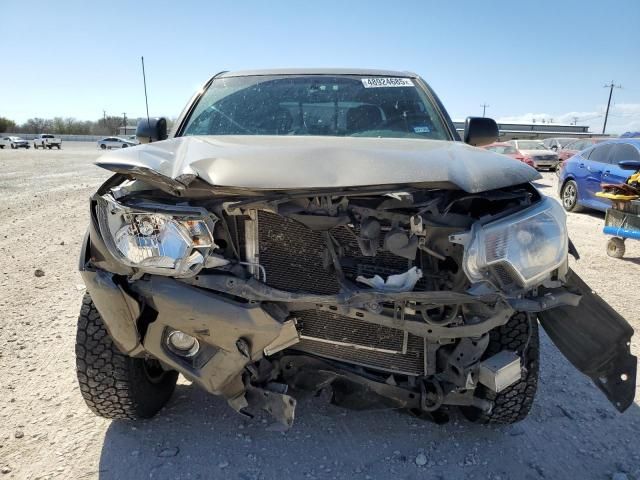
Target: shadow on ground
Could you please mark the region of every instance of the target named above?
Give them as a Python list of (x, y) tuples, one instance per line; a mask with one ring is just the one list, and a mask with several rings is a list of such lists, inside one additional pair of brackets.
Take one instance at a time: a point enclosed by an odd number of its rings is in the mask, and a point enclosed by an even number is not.
[[(318, 398), (305, 398), (299, 401), (295, 426), (287, 433), (272, 431), (266, 416), (249, 421), (232, 412), (223, 401), (189, 385), (179, 385), (171, 402), (156, 418), (142, 423), (112, 422), (106, 433), (99, 466), (101, 479), (142, 478), (200, 479), (218, 478), (246, 480), (315, 478), (320, 479), (409, 479), (428, 478), (465, 479), (610, 478), (614, 472), (624, 472), (631, 478), (640, 478), (640, 448), (636, 437), (640, 427), (640, 409), (636, 403), (622, 415), (618, 414), (589, 380), (573, 369), (543, 334), (541, 382), (535, 405), (527, 420), (512, 426), (493, 427), (473, 425), (454, 415), (450, 424), (437, 426), (394, 411), (351, 412), (328, 404)], [(415, 457), (422, 452), (428, 460), (426, 466), (416, 466)]]

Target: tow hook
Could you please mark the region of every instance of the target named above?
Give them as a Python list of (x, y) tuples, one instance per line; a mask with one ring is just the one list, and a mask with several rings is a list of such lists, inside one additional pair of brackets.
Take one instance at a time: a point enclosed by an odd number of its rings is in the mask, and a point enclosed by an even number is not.
[(421, 393), (420, 404), (421, 411), (432, 412), (439, 409), (443, 405), (444, 394), (443, 389), (439, 381), (435, 379), (431, 379), (427, 380), (423, 380), (420, 384)]

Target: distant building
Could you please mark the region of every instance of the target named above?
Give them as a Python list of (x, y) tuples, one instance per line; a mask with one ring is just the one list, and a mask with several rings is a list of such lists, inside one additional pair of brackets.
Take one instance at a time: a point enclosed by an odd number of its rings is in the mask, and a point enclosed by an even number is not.
[[(500, 137), (502, 141), (514, 139), (541, 139), (555, 137), (584, 137), (603, 136), (597, 133), (589, 132), (589, 126), (548, 123), (504, 123), (498, 122)], [(453, 121), (457, 131), (462, 134), (464, 130), (464, 121)]]
[(135, 135), (136, 131), (136, 125), (131, 126), (129, 125), (127, 126), (123, 126), (119, 127), (119, 136), (126, 136)]

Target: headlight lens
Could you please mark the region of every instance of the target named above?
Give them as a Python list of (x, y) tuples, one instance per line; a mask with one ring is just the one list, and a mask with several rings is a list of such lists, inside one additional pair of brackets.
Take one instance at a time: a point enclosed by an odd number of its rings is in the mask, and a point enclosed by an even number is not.
[(97, 198), (97, 216), (101, 233), (107, 247), (112, 255), (123, 263), (147, 273), (181, 277), (194, 275), (201, 269), (211, 249), (215, 247), (212, 232), (216, 218), (204, 209), (143, 203), (132, 205), (124, 205), (117, 202), (109, 194)]
[(465, 251), (464, 267), (468, 277), (475, 282), (485, 280), (496, 282), (502, 287), (513, 285), (525, 288), (530, 288), (540, 283), (554, 270), (567, 261), (568, 247), (568, 238), (566, 228), (566, 216), (560, 205), (553, 200), (546, 198), (534, 207), (489, 224), (475, 226), (471, 240)]

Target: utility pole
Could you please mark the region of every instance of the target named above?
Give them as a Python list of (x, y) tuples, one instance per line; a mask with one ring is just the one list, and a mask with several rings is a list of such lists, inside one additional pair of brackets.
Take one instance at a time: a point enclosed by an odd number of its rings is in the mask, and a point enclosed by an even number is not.
[(491, 105), (489, 105), (485, 103), (485, 104), (480, 105), (483, 109), (483, 115), (481, 116), (485, 117), (486, 112), (486, 108), (490, 106)]
[(127, 113), (123, 112), (123, 121), (124, 133), (126, 137), (127, 133), (127, 119), (126, 114)]
[(573, 125), (577, 125), (578, 119), (578, 117), (574, 116), (573, 119)]
[(603, 136), (605, 134), (608, 117), (612, 96), (613, 88), (622, 88), (622, 86), (620, 85), (615, 85), (614, 81), (612, 80), (610, 84), (604, 85), (603, 88), (609, 88), (610, 90), (607, 107), (605, 115), (604, 123), (602, 132)]

